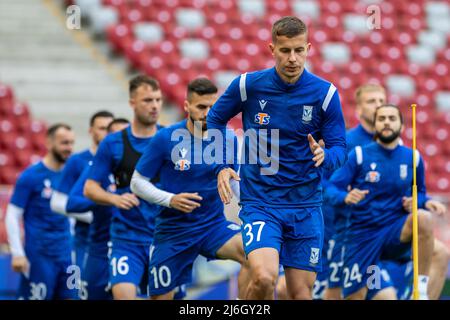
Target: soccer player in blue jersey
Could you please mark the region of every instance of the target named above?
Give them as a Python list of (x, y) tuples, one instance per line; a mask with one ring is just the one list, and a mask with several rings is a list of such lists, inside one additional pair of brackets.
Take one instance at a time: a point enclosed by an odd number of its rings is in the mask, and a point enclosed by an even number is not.
[[(258, 151), (271, 150), (269, 161), (258, 155), (256, 162), (244, 159), (240, 169), (241, 210), (239, 216), (243, 223), (242, 236), (252, 275), (247, 295), (248, 299), (273, 299), (280, 262), (284, 266), (289, 297), (293, 299), (311, 299), (311, 292), (317, 272), (321, 270), (321, 251), (323, 244), (322, 190), (321, 179), (323, 170), (335, 170), (346, 161), (345, 126), (338, 93), (335, 86), (307, 71), (304, 66), (311, 45), (307, 40), (307, 29), (304, 23), (296, 17), (284, 17), (273, 24), (270, 48), (275, 59), (275, 68), (244, 74), (234, 80), (208, 113), (208, 129), (224, 130), (228, 121), (242, 111), (244, 132), (255, 132), (258, 137)], [(229, 203), (231, 195), (230, 179), (239, 180), (239, 175), (224, 161), (218, 171), (218, 189), (223, 203)], [(256, 154), (247, 139), (244, 139), (244, 152), (250, 148), (250, 153)], [(326, 148), (322, 148), (318, 142), (320, 138), (324, 140)]]
[[(347, 163), (332, 175), (330, 182), (337, 188), (336, 195), (337, 199), (352, 206), (345, 245), (343, 294), (346, 299), (365, 299), (367, 292), (367, 281), (370, 276), (370, 270), (380, 262), (381, 257), (388, 260), (392, 257), (398, 257), (410, 250), (412, 234), (412, 215), (408, 213), (408, 204), (405, 199), (410, 196), (412, 183), (412, 149), (399, 145), (400, 135), (403, 128), (403, 121), (399, 108), (393, 105), (384, 105), (376, 109), (374, 120), (376, 141), (364, 147), (357, 146), (350, 154)], [(430, 212), (423, 210), (419, 210), (419, 293), (422, 299), (427, 299), (427, 287), (434, 242)], [(426, 195), (423, 162), (417, 154), (417, 160), (418, 194), (418, 206), (440, 214), (444, 213)], [(365, 192), (363, 197), (350, 197), (347, 189), (349, 185)]]
[[(217, 87), (207, 78), (198, 78), (189, 83), (184, 107), (189, 116), (185, 120), (159, 131), (148, 145), (143, 156), (138, 163), (132, 181), (132, 191), (141, 198), (163, 207), (156, 218), (149, 273), (149, 286), (152, 299), (172, 299), (177, 286), (191, 282), (193, 262), (200, 253), (209, 259), (231, 259), (241, 263), (242, 267), (238, 278), (239, 298), (244, 298), (248, 282), (248, 273), (239, 226), (227, 220), (224, 215), (224, 206), (218, 194), (215, 171), (218, 165), (213, 163), (210, 154), (212, 147), (217, 146), (217, 150), (222, 150), (222, 145), (216, 141), (217, 137), (208, 137), (209, 132), (206, 127), (206, 117), (211, 107), (217, 99)], [(160, 180), (160, 189), (150, 181), (158, 176)], [(230, 134), (231, 143), (237, 145), (237, 140), (234, 135)]]
[[(345, 205), (340, 203), (332, 203), (332, 198), (328, 197), (328, 180), (333, 172), (327, 172), (324, 190), (324, 203), (322, 209), (324, 213), (326, 229), (328, 228), (331, 235), (330, 244), (328, 252), (328, 260), (329, 266), (327, 287), (324, 292), (323, 298), (329, 300), (337, 300), (341, 299), (342, 272), (345, 249), (344, 244), (347, 220), (350, 212), (349, 208)], [(347, 148), (347, 153), (354, 149), (356, 145), (363, 146), (373, 142), (374, 130), (374, 123), (373, 119), (376, 108), (386, 103), (386, 94), (385, 90), (382, 86), (375, 84), (366, 84), (359, 87), (355, 92), (356, 108), (356, 113), (359, 123), (356, 127), (348, 130), (346, 134)], [(364, 196), (364, 192), (354, 188), (349, 194), (349, 196), (360, 197)]]
[(53, 211), (62, 214), (68, 215), (76, 219), (73, 251), (75, 255), (75, 262), (82, 271), (85, 254), (89, 229), (89, 223), (92, 219), (92, 214), (79, 212), (75, 215), (71, 215), (67, 208), (68, 195), (71, 189), (85, 168), (88, 167), (88, 163), (92, 161), (100, 142), (107, 135), (107, 126), (113, 119), (113, 113), (106, 111), (100, 111), (91, 116), (90, 121), (89, 134), (91, 135), (92, 141), (90, 148), (72, 155), (68, 160), (63, 170), (61, 179), (54, 189), (50, 204)]
[[(344, 245), (346, 228), (351, 208), (347, 204), (329, 202), (334, 200), (328, 196), (329, 189), (325, 187), (323, 212), (325, 216), (334, 221), (333, 226), (335, 230), (330, 243), (330, 269), (328, 283), (324, 295), (324, 299), (341, 299), (341, 288), (343, 280), (342, 273), (345, 249)], [(386, 92), (382, 86), (375, 84), (366, 84), (359, 87), (355, 92), (356, 108), (356, 113), (359, 120), (359, 125), (349, 130), (346, 136), (348, 153), (357, 146), (364, 146), (373, 142), (375, 132), (374, 123), (374, 116), (376, 108), (386, 103)], [(390, 299), (394, 288), (400, 292), (406, 292), (409, 281), (408, 265), (410, 258), (403, 256), (395, 258), (393, 262), (383, 261), (379, 267), (387, 272), (386, 278), (392, 278), (396, 281), (381, 282), (381, 287), (386, 286), (384, 290), (380, 288), (369, 289), (368, 297), (375, 299)], [(439, 240), (435, 239), (433, 255), (430, 273), (429, 294), (431, 299), (438, 299), (445, 280), (445, 275), (448, 263), (448, 250)], [(348, 201), (359, 200), (365, 196), (365, 191), (354, 188), (348, 194)], [(401, 274), (405, 274), (403, 284), (401, 284)], [(389, 284), (395, 287), (389, 289)], [(434, 199), (429, 203), (435, 203)], [(436, 206), (441, 206), (437, 202)], [(324, 223), (327, 224), (327, 218)]]
[[(69, 286), (69, 274), (67, 270), (71, 263), (71, 240), (70, 227), (68, 218), (54, 213), (50, 208), (50, 200), (53, 190), (53, 186), (59, 182), (62, 167), (72, 152), (74, 141), (74, 133), (68, 125), (62, 123), (51, 126), (47, 133), (47, 145), (48, 151), (43, 160), (27, 168), (18, 178), (6, 214), (6, 228), (12, 255), (12, 270), (21, 273), (18, 299), (32, 300), (75, 299), (77, 295), (75, 288)], [(21, 239), (21, 219), (24, 223), (25, 242), (23, 246)]]
[[(130, 80), (129, 87), (129, 102), (134, 112), (134, 116), (130, 126), (124, 130), (107, 136), (100, 144), (84, 188), (84, 194), (88, 198), (99, 204), (114, 206), (119, 209), (114, 212), (111, 224), (111, 235), (112, 249), (110, 261), (110, 279), (114, 299), (134, 299), (140, 294), (144, 295), (147, 287), (147, 275), (150, 246), (153, 240), (154, 217), (157, 207), (137, 198), (130, 190), (130, 181), (136, 165), (146, 146), (161, 127), (157, 123), (162, 106), (162, 94), (158, 82), (152, 78), (140, 75)], [(114, 174), (118, 193), (110, 193), (102, 187), (101, 183), (107, 179), (110, 173)]]
[[(85, 263), (82, 274), (82, 289), (80, 293), (81, 300), (109, 300), (113, 298), (108, 284), (109, 280), (109, 271), (108, 244), (110, 240), (110, 227), (112, 215), (117, 208), (112, 206), (108, 206), (98, 205), (92, 201), (84, 197), (83, 192), (84, 185), (88, 176), (91, 163), (84, 170), (69, 193), (66, 209), (70, 212), (84, 212), (91, 211), (93, 214), (93, 220), (89, 227), (88, 241)], [(122, 118), (118, 118), (109, 123), (107, 132), (112, 133), (120, 131), (124, 129), (129, 125), (129, 121)], [(112, 193), (116, 191), (114, 177), (111, 173), (106, 180), (102, 182), (102, 187)]]

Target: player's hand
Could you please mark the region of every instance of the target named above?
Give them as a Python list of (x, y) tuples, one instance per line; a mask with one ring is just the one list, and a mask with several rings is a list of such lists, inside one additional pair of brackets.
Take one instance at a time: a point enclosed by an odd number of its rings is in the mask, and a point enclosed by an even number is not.
[(436, 200), (428, 200), (425, 204), (425, 208), (431, 212), (440, 216), (443, 215), (447, 212), (447, 210), (446, 206), (442, 203)]
[(404, 210), (408, 212), (412, 212), (412, 197), (405, 197), (405, 195), (402, 199), (402, 203)]
[(199, 193), (181, 193), (173, 196), (170, 201), (170, 207), (183, 212), (186, 213), (190, 213), (195, 209), (201, 206), (199, 202), (195, 202), (197, 201), (201, 201), (202, 197), (197, 194)]
[(319, 167), (323, 162), (325, 157), (325, 153), (324, 148), (325, 145), (322, 139), (317, 142), (315, 140), (311, 134), (308, 134), (309, 147), (314, 156), (312, 159), (315, 163), (315, 167)]
[(348, 205), (356, 204), (363, 200), (365, 197), (369, 192), (369, 190), (362, 190), (355, 188), (350, 191), (345, 198), (344, 202)]
[(230, 179), (233, 179), (237, 181), (241, 181), (239, 176), (233, 169), (229, 168), (225, 168), (220, 171), (218, 175), (218, 190), (221, 200), (224, 204), (229, 204), (231, 200), (232, 196), (232, 190), (230, 184)]
[(12, 261), (11, 263), (12, 269), (14, 272), (25, 273), (25, 274), (28, 273), (29, 269), (29, 263), (27, 258), (25, 257), (27, 256), (14, 256), (16, 257), (12, 257)]
[(126, 210), (130, 210), (132, 208), (136, 206), (139, 206), (140, 203), (138, 198), (134, 194), (130, 193), (123, 193), (125, 194), (118, 195), (114, 195), (114, 199), (113, 202), (114, 206), (120, 209)]

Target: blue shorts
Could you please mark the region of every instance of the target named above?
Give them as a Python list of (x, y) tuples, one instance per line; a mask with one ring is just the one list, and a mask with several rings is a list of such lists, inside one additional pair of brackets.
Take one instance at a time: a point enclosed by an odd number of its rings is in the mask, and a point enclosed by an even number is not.
[(330, 271), (329, 264), (329, 260), (330, 254), (333, 249), (334, 245), (334, 240), (330, 239), (327, 239), (327, 233), (325, 233), (325, 237), (322, 252), (322, 271), (318, 272), (314, 285), (312, 295), (313, 300), (319, 300), (323, 299), (323, 294), (328, 286), (328, 276)]
[(83, 300), (112, 300), (112, 294), (109, 285), (109, 260), (107, 255), (101, 255), (89, 254), (87, 257), (85, 266), (84, 270), (82, 274), (83, 286), (83, 294), (81, 294)]
[(401, 232), (407, 218), (407, 214), (388, 225), (381, 227), (367, 228), (363, 230), (350, 230), (347, 234), (344, 262), (343, 277), (343, 294), (344, 298), (356, 292), (362, 288), (368, 285), (368, 279), (372, 277), (374, 272), (374, 267), (379, 264), (381, 255), (392, 256), (400, 256), (410, 249), (411, 243), (401, 243), (400, 238)]
[(382, 261), (384, 268), (389, 274), (392, 281), (394, 287), (397, 293), (397, 300), (410, 300), (412, 295), (413, 287), (413, 263), (411, 260), (407, 261), (386, 261)]
[(216, 253), (227, 241), (240, 232), (240, 226), (224, 219), (219, 220), (200, 229), (196, 229), (189, 233), (183, 233), (180, 237), (175, 237), (172, 233), (169, 239), (155, 235), (154, 242), (152, 246), (149, 273), (149, 285), (150, 295), (161, 295), (169, 292), (179, 286), (192, 282), (192, 273), (193, 263), (199, 254), (204, 256), (209, 259), (217, 259)]
[(254, 250), (267, 247), (274, 248), (279, 252), (281, 266), (316, 272), (322, 271), (322, 264), (321, 257), (322, 253), (324, 228), (321, 207), (298, 208), (292, 209), (269, 208), (255, 205), (243, 205), (239, 213), (239, 217), (242, 221), (242, 233), (245, 253), (247, 255)]
[[(70, 254), (65, 257), (60, 257), (56, 258), (38, 254), (26, 254), (30, 265), (29, 276), (21, 275), (18, 293), (18, 299), (23, 300), (74, 300), (78, 299), (78, 290), (80, 281), (76, 279), (77, 273), (68, 268), (72, 266)], [(78, 273), (79, 276), (79, 268)]]
[(137, 295), (145, 297), (148, 297), (148, 287), (147, 289), (148, 281), (147, 273), (149, 262), (149, 254), (150, 246), (148, 245), (136, 244), (119, 241), (112, 241), (111, 246), (111, 252), (109, 262), (109, 284), (111, 288), (115, 285), (121, 283), (132, 283), (138, 288)]
[(328, 260), (328, 288), (342, 288), (342, 275), (344, 259), (345, 251), (345, 239), (344, 234), (335, 234), (329, 242), (329, 248), (327, 252)]
[(394, 287), (391, 277), (385, 266), (383, 262), (379, 262), (376, 267), (372, 267), (370, 272), (371, 276), (369, 277), (367, 282), (368, 288), (367, 294), (365, 300), (371, 300), (381, 291), (387, 288)]

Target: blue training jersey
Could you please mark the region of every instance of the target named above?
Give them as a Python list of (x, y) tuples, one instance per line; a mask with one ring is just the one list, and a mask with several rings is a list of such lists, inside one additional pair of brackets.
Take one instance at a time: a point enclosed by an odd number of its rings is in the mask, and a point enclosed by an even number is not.
[[(324, 201), (323, 208), (325, 227), (334, 229), (329, 233), (335, 233), (343, 232), (346, 227), (350, 212), (350, 208), (344, 204), (340, 203), (332, 203), (333, 195), (333, 186), (330, 186), (329, 180), (334, 171), (325, 171), (323, 182), (324, 190)], [(347, 153), (349, 153), (357, 146), (364, 146), (373, 142), (373, 134), (365, 130), (363, 126), (361, 124), (348, 130), (346, 134), (347, 149)], [(331, 227), (327, 226), (328, 223)]]
[(46, 167), (42, 161), (27, 168), (18, 178), (10, 203), (24, 210), (24, 215), (25, 243), (24, 248), (27, 255), (36, 253), (53, 257), (67, 259), (71, 251), (71, 241), (70, 226), (68, 218), (63, 215), (55, 213), (50, 209), (50, 200), (53, 190), (53, 186), (57, 185), (61, 176), (61, 171), (54, 171)]
[[(83, 194), (84, 186), (89, 174), (90, 166), (84, 170), (72, 189), (69, 195), (69, 199), (67, 205), (67, 210), (71, 212), (80, 212), (93, 211), (93, 220), (89, 227), (88, 246), (88, 253), (91, 255), (107, 255), (108, 243), (110, 239), (110, 228), (112, 215), (118, 209), (112, 206), (97, 205), (96, 203), (86, 198)], [(111, 173), (101, 184), (102, 188), (110, 192), (114, 193), (116, 188), (113, 175)]]
[[(143, 200), (140, 200), (140, 205), (129, 210), (115, 210), (111, 224), (111, 239), (139, 244), (148, 245), (152, 244), (154, 225), (154, 217), (159, 206), (150, 204)], [(101, 183), (107, 179), (111, 172), (114, 172), (121, 162), (123, 155), (124, 144), (121, 131), (108, 135), (100, 144), (92, 165), (89, 171), (88, 178)], [(152, 137), (146, 138), (135, 137), (131, 131), (131, 126), (125, 129), (132, 147), (139, 153), (143, 153), (146, 146), (152, 139)], [(117, 188), (117, 194), (131, 193), (130, 186), (122, 188)], [(158, 130), (162, 127), (158, 126)]]
[[(148, 145), (136, 168), (137, 172), (151, 180), (158, 176), (160, 180), (158, 186), (162, 190), (176, 194), (185, 192), (192, 193), (198, 192), (202, 199), (200, 207), (187, 214), (172, 208), (161, 207), (156, 219), (155, 225), (158, 235), (167, 236), (168, 232), (174, 236), (178, 236), (185, 230), (191, 232), (197, 228), (202, 228), (223, 217), (224, 206), (218, 193), (216, 171), (218, 164), (214, 164), (214, 137), (202, 139), (193, 136), (186, 127), (188, 121), (184, 120), (158, 132)], [(233, 153), (235, 157), (233, 162), (237, 163), (237, 140), (232, 131), (227, 131), (230, 144), (236, 147)], [(234, 170), (238, 168), (233, 165)]]
[[(73, 154), (67, 161), (61, 174), (61, 178), (59, 183), (55, 186), (55, 190), (66, 195), (69, 194), (71, 189), (83, 171), (93, 159), (95, 157), (88, 148), (86, 150)], [(75, 225), (75, 244), (86, 244), (88, 236), (89, 230), (89, 224), (81, 221), (76, 220)], [(71, 211), (66, 209), (67, 213)]]
[[(273, 207), (297, 207), (320, 206), (322, 202), (321, 178), (323, 169), (334, 170), (343, 165), (346, 159), (345, 125), (338, 93), (334, 85), (310, 73), (305, 68), (296, 84), (287, 84), (279, 76), (274, 67), (273, 68), (242, 75), (234, 80), (208, 113), (207, 121), (208, 129), (225, 130), (227, 122), (241, 111), (244, 131), (249, 136), (252, 131), (259, 135), (259, 151), (265, 149), (270, 152), (271, 163), (258, 152), (256, 164), (249, 160), (243, 157), (240, 172), (240, 190), (242, 203), (253, 203)], [(316, 141), (323, 137), (326, 145), (324, 163), (318, 168), (314, 167), (313, 157), (307, 137), (310, 133)], [(252, 139), (244, 138), (243, 154), (248, 155), (255, 149)], [(218, 170), (228, 165), (224, 164)]]
[[(402, 198), (406, 196), (410, 197), (412, 192), (413, 169), (412, 164), (413, 156), (412, 149), (399, 145), (393, 149), (387, 149), (375, 142), (366, 146), (357, 148), (350, 152), (348, 162), (333, 174), (330, 181), (336, 188), (333, 193), (333, 203), (344, 204), (344, 200), (347, 194), (347, 186), (369, 191), (365, 198), (357, 204), (351, 206), (350, 229), (384, 226), (396, 220), (399, 216), (407, 214), (402, 205)], [(418, 207), (422, 209), (427, 199), (424, 174), (424, 165), (422, 159), (418, 156), (417, 178), (418, 196)]]

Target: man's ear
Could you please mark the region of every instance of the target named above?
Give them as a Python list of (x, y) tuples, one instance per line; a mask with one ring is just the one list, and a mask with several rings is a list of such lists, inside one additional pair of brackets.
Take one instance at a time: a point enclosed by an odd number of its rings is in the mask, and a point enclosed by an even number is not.
[(275, 45), (273, 43), (269, 43), (269, 48), (273, 56), (274, 56)]
[(183, 106), (184, 111), (187, 113), (188, 113), (189, 102), (186, 100), (185, 99)]

